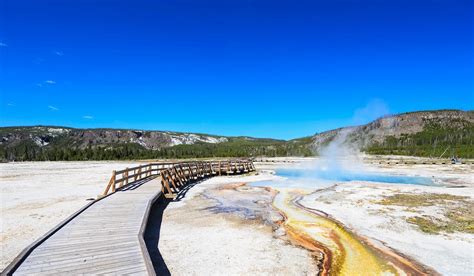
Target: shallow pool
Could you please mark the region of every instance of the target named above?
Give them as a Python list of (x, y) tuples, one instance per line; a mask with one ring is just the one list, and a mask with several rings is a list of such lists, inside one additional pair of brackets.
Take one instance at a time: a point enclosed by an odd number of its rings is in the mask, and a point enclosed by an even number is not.
[(350, 171), (315, 171), (300, 169), (280, 169), (276, 170), (276, 174), (287, 178), (298, 179), (305, 178), (321, 180), (342, 182), (355, 181), (367, 181), (374, 182), (395, 183), (406, 184), (429, 185), (435, 184), (432, 178), (426, 177), (412, 176), (381, 174), (367, 172), (361, 173)]
[(414, 176), (398, 175), (384, 174), (371, 172), (367, 172), (323, 170), (295, 169), (276, 169), (276, 175), (283, 177), (285, 179), (270, 181), (264, 181), (256, 182), (251, 185), (256, 186), (289, 187), (297, 187), (308, 188), (308, 186), (316, 188), (331, 185), (335, 182), (366, 181), (377, 183), (404, 184), (408, 184), (430, 186), (441, 186), (435, 179), (428, 177)]

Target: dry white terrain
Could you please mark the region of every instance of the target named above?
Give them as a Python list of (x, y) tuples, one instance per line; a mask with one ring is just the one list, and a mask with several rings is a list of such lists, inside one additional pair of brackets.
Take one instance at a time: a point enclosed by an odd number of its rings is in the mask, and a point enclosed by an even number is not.
[[(472, 275), (474, 263), (474, 235), (465, 233), (449, 233), (431, 234), (422, 232), (417, 226), (406, 222), (407, 218), (426, 215), (433, 216), (442, 215), (443, 209), (436, 206), (431, 206), (419, 208), (411, 208), (400, 206), (388, 206), (376, 204), (386, 196), (402, 193), (417, 195), (427, 193), (446, 193), (445, 188), (425, 187), (421, 188), (415, 185), (383, 184), (370, 184), (362, 182), (354, 182), (349, 184), (343, 184), (333, 188), (307, 196), (300, 203), (307, 207), (323, 211), (342, 223), (354, 232), (376, 242), (381, 242), (387, 246), (415, 259), (419, 262), (432, 268), (444, 275)], [(462, 193), (461, 191), (453, 191), (452, 195)]]
[[(219, 273), (229, 272), (236, 274), (260, 273), (272, 274), (309, 273), (314, 274), (317, 270), (309, 252), (273, 238), (272, 228), (258, 224), (246, 224), (240, 219), (203, 212), (200, 217), (192, 216), (210, 205), (208, 201), (200, 200), (194, 197), (211, 186), (247, 181), (271, 179), (271, 174), (263, 178), (258, 176), (246, 177), (220, 177), (208, 180), (192, 188), (183, 201), (174, 203), (166, 209), (160, 244), (163, 256), (173, 274), (204, 274), (211, 266)], [(26, 162), (22, 163), (0, 163), (1, 211), (1, 270), (5, 267), (27, 246), (86, 204), (91, 199), (102, 193), (111, 175), (112, 170), (133, 166), (139, 163), (117, 162)], [(230, 259), (235, 265), (229, 268)], [(183, 252), (188, 258), (182, 258)], [(192, 202), (192, 206), (186, 203)]]
[[(313, 190), (312, 194), (303, 198), (300, 203), (309, 208), (322, 211), (343, 224), (354, 232), (376, 243), (381, 243), (404, 254), (444, 275), (474, 275), (474, 234), (459, 232), (440, 231), (436, 234), (422, 232), (418, 226), (407, 222), (407, 219), (415, 217), (432, 217), (449, 222), (446, 217), (446, 212), (463, 208), (467, 208), (465, 216), (472, 218), (474, 212), (472, 208), (474, 199), (474, 165), (470, 164), (422, 165), (393, 164), (395, 160), (424, 162), (429, 160), (415, 157), (402, 157), (392, 156), (375, 158), (366, 156), (359, 159), (366, 162), (371, 161), (376, 161), (377, 165), (350, 165), (360, 170), (383, 174), (429, 177), (438, 180), (443, 180), (446, 185), (439, 187), (417, 185), (378, 183), (362, 181), (342, 182), (333, 182), (331, 186), (318, 191)], [(446, 199), (435, 201), (424, 206), (388, 204), (384, 205), (380, 202), (391, 195), (404, 195), (425, 196), (430, 199), (430, 195), (437, 194), (466, 197), (462, 200), (454, 200)], [(318, 164), (318, 158), (304, 159), (298, 166), (310, 167)], [(275, 167), (282, 167), (286, 168), (293, 165), (275, 165), (268, 163), (262, 166), (268, 169)], [(380, 159), (393, 161), (391, 165), (377, 163)], [(318, 184), (314, 186), (321, 188)]]
[[(192, 188), (181, 202), (171, 202), (164, 212), (160, 235), (159, 248), (163, 258), (172, 275), (316, 275), (318, 269), (310, 252), (292, 245), (283, 239), (277, 238), (271, 226), (259, 220), (253, 215), (265, 212), (265, 208), (272, 209), (271, 201), (261, 188), (243, 188), (242, 192), (222, 188), (229, 184), (249, 182), (272, 179), (272, 175), (261, 174), (252, 176), (230, 176), (216, 177), (205, 181)], [(270, 221), (283, 219), (278, 214), (270, 211), (261, 217)], [(217, 193), (214, 198), (210, 198), (206, 191), (211, 191)], [(244, 208), (247, 216), (240, 212)], [(259, 211), (254, 212), (253, 207)]]
[[(314, 273), (316, 269), (309, 252), (293, 246), (281, 239), (282, 232), (257, 221), (209, 211), (216, 203), (203, 196), (206, 191), (226, 184), (276, 179), (272, 174), (262, 173), (256, 176), (215, 177), (193, 187), (182, 201), (170, 203), (164, 213), (159, 244), (160, 251), (172, 274), (204, 274), (210, 266), (218, 274), (228, 273), (237, 274), (297, 274)], [(474, 270), (474, 235), (463, 233), (426, 234), (421, 231), (414, 225), (407, 222), (405, 218), (416, 215), (439, 215), (443, 211), (436, 207), (410, 208), (378, 204), (384, 197), (398, 193), (416, 194), (438, 193), (467, 196), (472, 200), (474, 193), (474, 171), (472, 165), (378, 165), (367, 168), (373, 171), (451, 179), (452, 188), (389, 184), (375, 184), (362, 181), (340, 184), (306, 197), (300, 202), (308, 207), (324, 211), (350, 229), (374, 242), (380, 242), (442, 273), (452, 275), (471, 275)], [(1, 268), (5, 267), (21, 250), (87, 203), (102, 192), (113, 170), (132, 166), (138, 163), (116, 162), (27, 162), (0, 164), (1, 214)], [(258, 164), (259, 169), (274, 169), (278, 167), (302, 166), (297, 163), (271, 163)], [(295, 162), (314, 161), (318, 159), (288, 159)], [(261, 203), (256, 199), (252, 198), (252, 202)]]
[(89, 199), (94, 199), (103, 192), (113, 170), (132, 166), (138, 163), (116, 162), (25, 162), (21, 163), (0, 163), (0, 193), (1, 207), (0, 212), (1, 250), (0, 271), (26, 247), (83, 206), (87, 204)]

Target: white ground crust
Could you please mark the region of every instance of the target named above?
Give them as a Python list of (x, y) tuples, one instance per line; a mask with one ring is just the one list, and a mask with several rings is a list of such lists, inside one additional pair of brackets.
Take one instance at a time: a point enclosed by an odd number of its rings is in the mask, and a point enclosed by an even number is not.
[[(329, 190), (322, 193), (317, 193), (306, 197), (300, 202), (305, 206), (325, 212), (357, 233), (374, 241), (381, 241), (390, 247), (411, 257), (445, 275), (472, 275), (474, 268), (474, 235), (457, 233), (434, 235), (423, 233), (414, 225), (407, 223), (405, 219), (416, 214), (408, 211), (404, 207), (390, 206), (383, 206), (373, 203), (384, 195), (388, 195), (401, 192), (414, 194), (426, 192), (435, 193), (448, 193), (466, 195), (473, 195), (472, 189), (442, 188), (402, 185), (371, 184), (358, 182), (349, 184), (341, 184), (333, 190)], [(424, 208), (423, 213), (429, 215), (436, 215), (436, 208)], [(380, 211), (389, 207), (389, 211)]]
[(213, 214), (205, 210), (206, 206), (212, 206), (212, 202), (195, 195), (207, 188), (227, 183), (231, 183), (264, 180), (272, 176), (233, 177), (217, 177), (206, 181), (192, 188), (183, 202), (170, 203), (165, 211), (162, 223), (159, 246), (160, 251), (172, 275), (301, 275), (316, 274), (317, 268), (309, 252), (303, 249), (295, 247), (280, 239), (274, 238), (271, 227), (249, 222), (238, 218), (230, 219), (229, 215)]
[[(387, 195), (400, 192), (435, 192), (474, 196), (474, 171), (472, 166), (388, 165), (371, 169), (387, 172), (414, 175), (457, 178), (456, 184), (465, 185), (465, 188), (439, 188), (403, 185), (373, 185), (361, 182), (346, 184), (324, 194), (327, 200), (314, 200), (321, 195), (305, 197), (304, 204), (328, 213), (358, 233), (375, 241), (379, 240), (446, 275), (471, 275), (474, 270), (474, 235), (462, 234), (430, 235), (422, 233), (414, 226), (405, 222), (404, 216), (413, 214), (406, 213), (402, 208), (396, 208), (390, 213), (380, 211), (382, 207), (372, 202), (383, 194)], [(187, 204), (195, 204), (190, 199), (210, 185), (266, 180), (275, 176), (263, 175), (258, 176), (213, 178), (192, 188), (181, 202), (169, 205), (165, 212), (160, 243), (160, 250), (171, 271), (176, 273), (178, 265), (183, 274), (206, 274), (205, 267), (214, 266), (216, 273), (237, 274), (250, 274), (249, 266), (258, 261), (258, 267), (251, 271), (261, 274), (302, 274), (314, 268), (308, 262), (308, 252), (293, 247), (273, 238), (268, 228), (252, 224), (248, 225), (226, 219), (221, 215), (211, 215), (203, 213), (188, 212), (196, 215), (192, 226), (178, 219), (165, 219), (183, 214)], [(1, 261), (0, 265), (3, 269), (21, 250), (87, 203), (87, 198), (94, 198), (102, 192), (113, 170), (132, 166), (137, 163), (115, 162), (28, 162), (0, 164), (1, 219), (0, 224)], [(297, 164), (280, 164), (268, 163), (260, 168), (272, 169), (278, 166), (291, 166)], [(203, 245), (213, 254), (204, 258)], [(290, 159), (298, 162), (302, 159)], [(195, 198), (196, 205), (200, 198)]]
[(0, 271), (26, 247), (83, 206), (88, 203), (87, 198), (94, 198), (103, 191), (113, 170), (130, 167), (137, 163), (115, 162), (27, 162), (23, 163), (0, 163), (0, 192), (1, 196), (0, 229), (1, 235), (0, 240), (1, 250)]

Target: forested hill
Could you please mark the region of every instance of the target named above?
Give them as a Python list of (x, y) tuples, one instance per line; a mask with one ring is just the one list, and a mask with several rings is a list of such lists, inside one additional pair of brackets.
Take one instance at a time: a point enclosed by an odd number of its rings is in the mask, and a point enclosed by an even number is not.
[(316, 152), (332, 141), (337, 137), (344, 135), (344, 143), (354, 146), (370, 154), (385, 154), (404, 155), (434, 157), (447, 157), (455, 155), (465, 158), (474, 158), (474, 111), (446, 110), (437, 110), (435, 111), (424, 111), (405, 113), (386, 117), (378, 119), (366, 125), (338, 129), (329, 131), (314, 135), (311, 139), (311, 146)]
[(0, 156), (3, 161), (52, 160), (111, 160), (134, 159), (173, 158), (224, 157), (259, 156), (281, 156), (294, 155), (298, 156), (311, 155), (311, 151), (302, 143), (291, 143), (281, 140), (246, 137), (227, 137), (203, 134), (162, 131), (152, 131), (117, 129), (83, 129), (48, 126), (34, 126), (32, 127), (8, 127), (0, 128)]
[(443, 157), (454, 155), (464, 158), (474, 158), (474, 111), (445, 110), (406, 113), (380, 118), (366, 125), (336, 129), (307, 137), (288, 141), (247, 137), (230, 137), (202, 134), (161, 131), (151, 131), (116, 129), (82, 129), (62, 127), (35, 126), (31, 127), (0, 127), (0, 159), (4, 161), (48, 160), (102, 160), (176, 158), (284, 156), (308, 156), (316, 154), (325, 146), (343, 134), (344, 143), (371, 154), (394, 154), (439, 157), (444, 153)]

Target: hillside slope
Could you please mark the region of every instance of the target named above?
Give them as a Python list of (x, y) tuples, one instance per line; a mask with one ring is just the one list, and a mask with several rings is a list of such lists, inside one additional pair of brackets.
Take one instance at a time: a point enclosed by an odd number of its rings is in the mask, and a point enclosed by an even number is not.
[(312, 154), (305, 148), (298, 145), (291, 145), (282, 140), (245, 137), (227, 137), (203, 134), (162, 131), (152, 131), (117, 129), (83, 129), (47, 126), (34, 126), (32, 127), (8, 127), (0, 128), (0, 159), (8, 161), (47, 160), (94, 160), (127, 159), (160, 158), (228, 157), (256, 156), (308, 155)]
[(381, 118), (365, 125), (341, 128), (320, 133), (315, 135), (287, 141), (282, 140), (246, 137), (229, 137), (203, 134), (162, 131), (152, 131), (117, 129), (81, 129), (62, 127), (37, 126), (29, 127), (0, 127), (0, 159), (9, 161), (40, 160), (94, 160), (170, 158), (224, 157), (287, 156), (308, 156), (318, 154), (326, 146), (337, 138), (340, 146), (348, 145), (371, 154), (392, 154), (439, 157), (457, 155), (464, 158), (474, 158), (474, 111), (445, 110), (405, 113)]
[(337, 137), (344, 136), (344, 143), (350, 145), (368, 153), (377, 154), (392, 154), (439, 157), (444, 153), (444, 157), (452, 155), (457, 155), (466, 158), (474, 158), (474, 111), (446, 110), (437, 110), (435, 111), (424, 111), (405, 113), (381, 118), (365, 125), (337, 129), (317, 134), (311, 138), (311, 148), (317, 152), (332, 141)]

